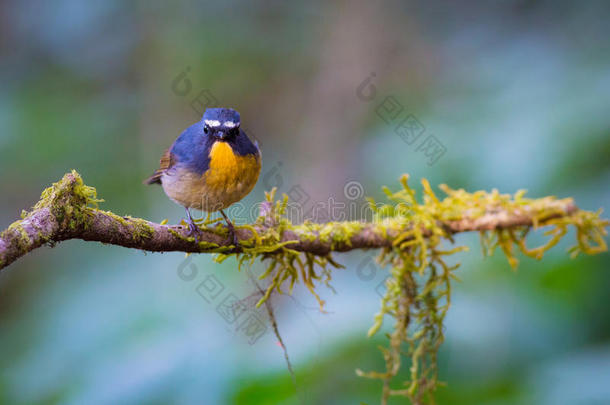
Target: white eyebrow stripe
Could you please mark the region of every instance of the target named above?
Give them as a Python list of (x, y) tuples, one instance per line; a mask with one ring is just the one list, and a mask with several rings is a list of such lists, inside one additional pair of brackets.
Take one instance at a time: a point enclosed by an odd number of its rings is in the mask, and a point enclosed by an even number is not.
[(220, 121), (216, 120), (204, 120), (205, 124), (206, 124), (211, 127), (215, 127), (220, 126)]
[(222, 124), (227, 127), (232, 128), (236, 127), (238, 125), (235, 122), (231, 121), (226, 121)]

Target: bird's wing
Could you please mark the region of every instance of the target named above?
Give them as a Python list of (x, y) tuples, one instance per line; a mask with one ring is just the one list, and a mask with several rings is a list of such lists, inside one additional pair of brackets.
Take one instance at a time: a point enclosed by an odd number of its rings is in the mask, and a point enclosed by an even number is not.
[(174, 157), (169, 148), (168, 150), (165, 151), (160, 160), (159, 169), (156, 170), (149, 178), (144, 181), (144, 184), (161, 184), (161, 178), (164, 172), (168, 169), (172, 167), (174, 163)]

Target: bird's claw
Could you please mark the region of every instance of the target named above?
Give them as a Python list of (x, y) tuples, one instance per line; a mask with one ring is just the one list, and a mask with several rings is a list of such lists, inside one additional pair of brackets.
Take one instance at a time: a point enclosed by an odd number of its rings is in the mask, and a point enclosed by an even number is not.
[(188, 224), (188, 228), (189, 232), (188, 234), (190, 237), (194, 237), (196, 243), (200, 242), (199, 238), (203, 233), (201, 229), (193, 222), (189, 222)]
[(234, 247), (231, 252), (239, 252), (241, 249), (238, 238), (237, 239), (235, 228), (233, 224), (228, 218), (222, 209), (220, 212), (224, 219), (225, 219), (229, 234), (229, 241)]
[(228, 225), (229, 237), (229, 239), (232, 245), (237, 249), (240, 247), (238, 237), (237, 239), (236, 231), (233, 225), (231, 224), (232, 225)]

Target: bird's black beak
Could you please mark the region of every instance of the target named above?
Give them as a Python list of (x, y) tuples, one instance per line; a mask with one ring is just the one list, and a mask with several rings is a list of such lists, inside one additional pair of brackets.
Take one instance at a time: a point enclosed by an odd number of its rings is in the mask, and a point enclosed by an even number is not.
[(226, 137), (227, 136), (225, 132), (223, 131), (217, 131), (216, 134), (217, 138), (222, 139), (220, 140), (224, 140)]

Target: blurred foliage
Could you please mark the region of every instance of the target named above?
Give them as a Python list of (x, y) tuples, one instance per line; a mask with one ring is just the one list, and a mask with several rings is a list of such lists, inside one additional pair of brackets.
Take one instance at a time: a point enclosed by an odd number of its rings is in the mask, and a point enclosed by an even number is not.
[[(183, 212), (156, 189), (139, 186), (176, 136), (201, 116), (191, 105), (201, 90), (209, 89), (219, 103), (239, 109), (245, 126), (261, 141), (264, 167), (260, 182), (246, 202), (260, 201), (274, 185), (283, 194), (299, 184), (312, 201), (344, 200), (343, 187), (350, 179), (362, 182), (366, 195), (381, 198), (380, 185), (402, 173), (470, 190), (498, 188), (503, 193), (527, 187), (531, 196), (571, 196), (586, 210), (610, 209), (608, 154), (610, 92), (608, 3), (600, 0), (587, 3), (513, 0), (497, 3), (388, 2), (381, 5), (363, 1), (292, 3), (264, 0), (256, 2), (93, 2), (25, 0), (0, 3), (0, 228), (4, 229), (37, 201), (40, 191), (74, 167), (106, 200), (104, 210), (178, 223)], [(281, 353), (270, 334), (251, 346), (233, 335), (213, 304), (204, 301), (195, 288), (209, 273), (218, 276), (228, 291), (247, 296), (252, 288), (230, 259), (219, 265), (197, 257), (198, 279), (184, 282), (175, 271), (184, 259), (181, 254), (147, 255), (123, 249), (71, 241), (51, 250), (39, 250), (0, 273), (0, 402), (5, 404), (102, 403), (257, 403), (270, 386), (286, 393), (285, 403), (295, 402)], [(569, 261), (559, 245), (541, 263), (523, 256), (515, 274), (501, 258), (481, 259), (476, 238), (466, 235), (455, 241), (474, 250), (463, 256), (445, 329), (446, 341), (439, 357), (439, 380), (452, 382), (437, 392), (439, 404), (600, 404), (610, 402), (610, 309), (607, 304), (609, 254)], [(356, 377), (354, 368), (376, 369), (382, 365), (365, 334), (379, 300), (375, 287), (388, 275), (378, 268), (371, 282), (357, 276), (362, 256), (346, 256), (347, 270), (335, 278), (336, 295), (324, 293), (328, 315), (320, 315), (308, 296), (298, 297), (308, 309), (276, 304), (279, 326), (295, 364), (300, 391), (320, 393), (317, 404), (377, 403), (379, 385)], [(376, 111), (387, 96), (392, 96), (446, 147), (446, 152), (433, 166), (415, 144), (408, 145)], [(376, 96), (369, 102), (356, 97), (357, 86), (374, 71)], [(184, 96), (172, 91), (172, 81), (188, 67), (192, 89)]]

